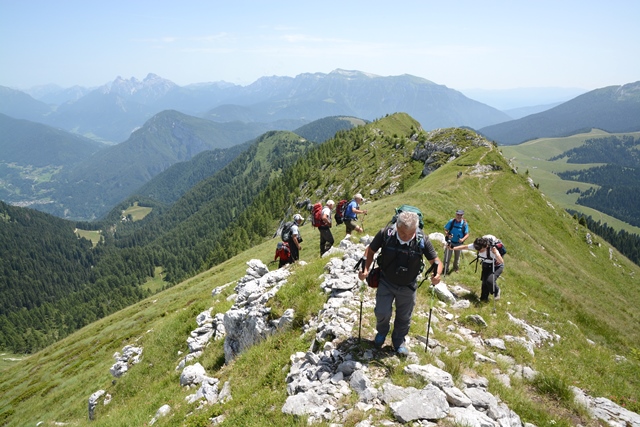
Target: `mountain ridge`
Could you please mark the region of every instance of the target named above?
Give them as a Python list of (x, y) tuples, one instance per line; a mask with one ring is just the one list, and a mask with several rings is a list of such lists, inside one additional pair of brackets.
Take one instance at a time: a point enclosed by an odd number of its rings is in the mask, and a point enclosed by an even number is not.
[(481, 128), (477, 131), (500, 144), (511, 145), (542, 137), (560, 137), (582, 132), (595, 128), (601, 129), (611, 133), (631, 132), (640, 130), (640, 81), (619, 86), (611, 86), (588, 92), (548, 110), (516, 120)]
[[(459, 208), (464, 206), (474, 237), (490, 232), (502, 238), (509, 249), (506, 271), (500, 280), (503, 293), (494, 317), (491, 305), (471, 305), (458, 311), (432, 302), (425, 286), (420, 289), (410, 339), (419, 342), (418, 336), (424, 337), (429, 307), (434, 307), (439, 322), (433, 321), (431, 340), (439, 342), (442, 352), (425, 352), (418, 344), (414, 350), (419, 363), (441, 363), (459, 385), (463, 375), (473, 371), (489, 380), (488, 389), (518, 414), (523, 421), (538, 425), (598, 425), (560, 394), (571, 384), (587, 390), (594, 396), (605, 396), (637, 408), (639, 360), (632, 355), (640, 332), (637, 315), (638, 289), (627, 284), (640, 273), (640, 269), (598, 241), (588, 244), (585, 239), (588, 232), (565, 212), (557, 209), (523, 177), (513, 173), (497, 148), (489, 144), (469, 149), (425, 177), (412, 179), (396, 193), (374, 199), (365, 206), (369, 212), (364, 225), (369, 236), (386, 224), (398, 206), (409, 201), (423, 210), (426, 230), (442, 232), (445, 221)], [(247, 273), (247, 260), (271, 261), (275, 244), (274, 240), (252, 240), (249, 248), (219, 265), (98, 322), (4, 371), (7, 376), (0, 393), (1, 408), (11, 401), (13, 411), (0, 413), (9, 427), (21, 422), (56, 421), (98, 426), (148, 423), (160, 406), (170, 404), (171, 416), (155, 420), (160, 425), (211, 425), (213, 417), (224, 425), (306, 425), (306, 419), (281, 413), (287, 394), (287, 375), (297, 351), (310, 355), (315, 334), (303, 327), (324, 308), (328, 295), (319, 285), (328, 259), (317, 256), (318, 236), (308, 224), (302, 227), (305, 265), (295, 266), (287, 284), (277, 292), (270, 307), (270, 319), (277, 320), (290, 307), (296, 308), (291, 329), (267, 338), (240, 354), (232, 363), (224, 364), (224, 341), (211, 341), (196, 360), (222, 383), (229, 381), (233, 400), (208, 405), (184, 400), (194, 392), (181, 387), (176, 365), (184, 360), (189, 336), (199, 325), (193, 320), (208, 309), (211, 316), (229, 311), (236, 286)], [(560, 335), (555, 345), (536, 348), (534, 358), (518, 343), (506, 343), (506, 350), (495, 350), (496, 363), (479, 362), (475, 354), (481, 351), (471, 338), (455, 338), (444, 331), (478, 330), (483, 339), (509, 334), (519, 336), (521, 330), (509, 322), (507, 313)], [(395, 384), (423, 389), (426, 382), (409, 379), (403, 372), (411, 362), (375, 353), (370, 344), (375, 322), (371, 307), (366, 305), (362, 319), (363, 340), (357, 354), (373, 355), (359, 362)], [(397, 144), (411, 145), (412, 123), (395, 116), (396, 122), (382, 120), (372, 126), (381, 130), (376, 140), (353, 139), (362, 142), (362, 148), (381, 157), (387, 152), (406, 157)], [(109, 370), (115, 351), (120, 352), (125, 344), (144, 348), (142, 362), (114, 382)], [(389, 421), (388, 412), (381, 415), (357, 403), (361, 398), (352, 394), (340, 402), (352, 410), (342, 422), (351, 427), (362, 421), (372, 425)], [(509, 357), (538, 371), (540, 382), (530, 382), (511, 376), (511, 387), (499, 384), (494, 369), (504, 370)], [(95, 421), (87, 421), (87, 399), (99, 388), (112, 395), (111, 404), (98, 406)], [(335, 180), (320, 181), (308, 180), (309, 190), (320, 200), (341, 192)], [(459, 274), (446, 277), (454, 282), (478, 290), (478, 273), (464, 262)], [(446, 142), (456, 131), (417, 139), (426, 146), (439, 136)], [(468, 318), (479, 314), (488, 324), (480, 327)], [(355, 343), (358, 331), (354, 320), (350, 343)], [(341, 228), (333, 230), (338, 240), (344, 234)], [(335, 166), (347, 159), (335, 155)], [(340, 339), (335, 344), (346, 350), (347, 345)], [(413, 169), (420, 176), (423, 163)], [(349, 314), (358, 318), (357, 306)], [(625, 357), (616, 362), (616, 354)]]

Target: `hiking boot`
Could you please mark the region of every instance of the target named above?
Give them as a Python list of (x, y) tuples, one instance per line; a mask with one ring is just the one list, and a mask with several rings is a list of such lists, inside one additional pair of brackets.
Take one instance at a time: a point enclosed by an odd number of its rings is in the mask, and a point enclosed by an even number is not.
[(496, 302), (497, 301), (500, 300), (501, 295), (501, 291), (499, 287), (498, 290), (496, 293), (494, 298)]
[(383, 345), (386, 338), (386, 335), (380, 334), (382, 333), (377, 333), (374, 340), (374, 344), (376, 348), (381, 348)]
[(409, 352), (407, 348), (403, 345), (399, 347), (396, 350), (399, 356), (408, 356)]

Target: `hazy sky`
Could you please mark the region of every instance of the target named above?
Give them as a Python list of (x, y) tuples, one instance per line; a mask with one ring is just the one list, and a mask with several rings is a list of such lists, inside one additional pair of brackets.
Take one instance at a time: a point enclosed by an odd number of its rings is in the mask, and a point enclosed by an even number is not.
[(246, 86), (262, 76), (293, 76), (308, 72), (327, 73), (338, 68), (363, 71), (384, 76), (410, 74), (456, 89), (505, 89), (527, 87), (566, 87), (591, 89), (640, 81), (640, 1), (632, 0), (441, 1), (345, 0), (301, 1), (255, 0), (193, 1), (129, 0), (0, 0), (0, 85), (21, 89), (43, 84), (99, 86), (118, 77), (143, 79), (148, 73), (155, 73), (180, 85), (200, 82), (225, 81)]

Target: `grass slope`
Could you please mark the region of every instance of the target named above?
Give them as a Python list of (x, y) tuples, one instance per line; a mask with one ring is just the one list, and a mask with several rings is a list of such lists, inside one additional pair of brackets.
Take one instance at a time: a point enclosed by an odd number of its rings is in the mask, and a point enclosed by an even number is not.
[[(506, 270), (501, 280), (503, 296), (493, 317), (490, 305), (471, 307), (458, 313), (462, 319), (469, 314), (481, 314), (489, 324), (482, 332), (485, 337), (517, 332), (507, 318), (507, 313), (560, 335), (562, 339), (555, 345), (536, 349), (535, 359), (519, 346), (509, 346), (506, 354), (538, 370), (554, 386), (545, 388), (526, 383), (514, 383), (510, 390), (491, 383), (494, 391), (527, 422), (539, 425), (595, 425), (570, 403), (553, 394), (573, 385), (587, 389), (593, 396), (608, 396), (638, 412), (640, 365), (638, 343), (640, 339), (640, 288), (629, 285), (636, 283), (640, 269), (614, 251), (611, 261), (607, 244), (588, 246), (585, 242), (586, 231), (559, 207), (552, 207), (541, 193), (529, 186), (523, 176), (512, 173), (496, 149), (476, 148), (398, 193), (366, 205), (365, 232), (372, 234), (387, 223), (395, 207), (406, 202), (423, 209), (426, 232), (441, 231), (457, 207), (465, 209), (473, 238), (489, 232), (502, 238), (509, 250)], [(212, 342), (199, 360), (209, 375), (231, 382), (233, 401), (197, 410), (183, 399), (194, 392), (179, 387), (179, 371), (175, 370), (191, 330), (196, 329), (195, 316), (212, 306), (212, 313), (224, 312), (233, 304), (225, 298), (233, 292), (233, 285), (213, 299), (210, 290), (243, 277), (248, 259), (257, 258), (267, 262), (272, 260), (275, 240), (267, 240), (208, 271), (86, 327), (63, 340), (3, 370), (0, 391), (0, 424), (8, 426), (34, 425), (41, 420), (50, 426), (54, 421), (97, 426), (146, 425), (159, 407), (168, 403), (172, 408), (171, 415), (156, 422), (158, 426), (206, 426), (210, 417), (225, 414), (224, 426), (305, 426), (305, 420), (285, 416), (280, 412), (287, 395), (285, 381), (291, 353), (309, 349), (309, 338), (302, 336), (301, 328), (277, 335), (245, 352), (229, 365), (224, 365), (223, 342)], [(326, 296), (321, 293), (318, 278), (327, 260), (318, 258), (318, 233), (307, 224), (301, 228), (305, 240), (300, 257), (310, 264), (296, 267), (287, 285), (278, 294), (273, 304), (275, 312), (292, 306), (305, 321), (321, 309)], [(114, 383), (108, 369), (114, 362), (112, 355), (128, 343), (144, 347), (143, 361)], [(447, 369), (458, 374), (474, 366), (472, 345), (451, 341), (445, 344), (462, 349), (460, 356), (446, 358)], [(92, 393), (103, 388), (114, 397), (109, 405), (97, 408), (98, 418), (92, 422), (87, 421), (87, 400)], [(466, 258), (460, 273), (450, 277), (449, 284), (459, 284), (479, 291), (479, 279)], [(372, 337), (373, 312), (364, 312), (363, 337)], [(428, 311), (429, 300), (424, 287), (419, 291), (417, 312)], [(410, 335), (423, 333), (426, 319), (415, 315)], [(502, 170), (473, 174), (477, 164), (501, 166)], [(350, 427), (368, 416), (363, 412), (360, 419), (355, 415), (343, 424)], [(419, 355), (423, 364), (434, 361), (428, 353)], [(448, 340), (440, 331), (446, 326), (436, 328), (435, 339)], [(388, 366), (392, 375), (399, 375), (402, 366)], [(344, 236), (342, 227), (333, 230), (337, 240)], [(626, 356), (626, 362), (614, 363), (615, 354)], [(491, 376), (490, 367), (479, 373)]]

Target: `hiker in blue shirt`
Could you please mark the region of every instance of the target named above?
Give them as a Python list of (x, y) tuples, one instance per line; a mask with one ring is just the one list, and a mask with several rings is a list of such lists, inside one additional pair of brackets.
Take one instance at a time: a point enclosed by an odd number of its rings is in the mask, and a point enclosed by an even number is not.
[(455, 218), (448, 221), (444, 228), (445, 232), (446, 240), (448, 244), (445, 250), (445, 269), (448, 269), (452, 253), (454, 253), (454, 259), (453, 268), (448, 271), (445, 270), (447, 274), (459, 271), (459, 263), (461, 250), (453, 250), (452, 247), (462, 245), (469, 236), (469, 231), (468, 222), (463, 218), (464, 212), (463, 210), (457, 210)]
[(357, 193), (354, 197), (352, 201), (348, 204), (345, 211), (344, 220), (345, 225), (346, 229), (346, 234), (349, 235), (354, 231), (363, 232), (363, 228), (356, 224), (357, 218), (357, 214), (367, 215), (367, 210), (361, 210), (359, 205), (363, 200), (361, 193)]

